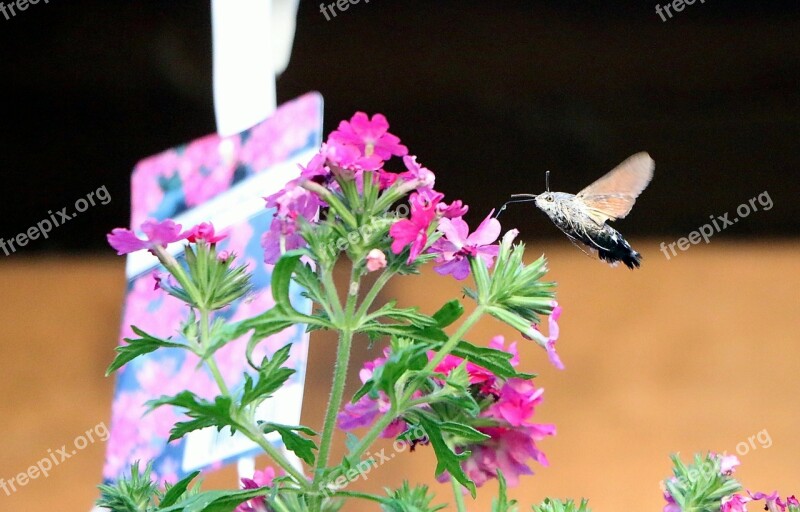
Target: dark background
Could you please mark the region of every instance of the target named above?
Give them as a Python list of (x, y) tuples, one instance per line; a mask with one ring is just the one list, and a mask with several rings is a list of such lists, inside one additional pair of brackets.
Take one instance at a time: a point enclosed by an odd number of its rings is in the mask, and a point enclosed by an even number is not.
[[(799, 2), (698, 1), (664, 23), (655, 12), (656, 1), (623, 2), (423, 1), (374, 0), (362, 2), (328, 22), (319, 11), (319, 3), (302, 0), (291, 65), (277, 83), (280, 102), (314, 89), (325, 96), (326, 132), (357, 110), (385, 113), (396, 132), (425, 165), (437, 173), (437, 188), (472, 205), (468, 220), (475, 223), (512, 193), (542, 191), (545, 170), (552, 170), (552, 188), (574, 193), (635, 151), (648, 150), (657, 163), (655, 178), (629, 218), (615, 225), (626, 234), (680, 237), (767, 190), (775, 208), (754, 214), (723, 233), (727, 237), (780, 237), (798, 234), (800, 107)], [(211, 91), (210, 15), (208, 1), (61, 1), (35, 4), (8, 21), (0, 15), (0, 154), (2, 158), (0, 237), (10, 238), (104, 184), (112, 196), (111, 204), (92, 208), (11, 257), (22, 258), (39, 251), (106, 251), (104, 233), (129, 221), (129, 172), (140, 158), (215, 131)], [(560, 235), (533, 206), (516, 205), (503, 217), (506, 226), (517, 225), (527, 237)]]

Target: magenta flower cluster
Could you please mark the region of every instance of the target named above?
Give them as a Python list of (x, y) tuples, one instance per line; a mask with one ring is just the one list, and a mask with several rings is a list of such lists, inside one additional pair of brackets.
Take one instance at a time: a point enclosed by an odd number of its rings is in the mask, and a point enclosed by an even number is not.
[[(544, 466), (548, 464), (546, 456), (538, 447), (537, 442), (556, 433), (554, 425), (532, 422), (536, 407), (542, 402), (543, 388), (538, 388), (529, 380), (514, 378), (505, 381), (486, 369), (468, 362), (466, 367), (471, 387), (479, 402), (486, 404), (478, 417), (481, 425), (476, 429), (491, 437), (481, 443), (459, 447), (459, 451), (468, 451), (472, 453), (462, 464), (465, 474), (479, 486), (497, 476), (499, 469), (511, 486), (517, 485), (520, 475), (533, 474), (528, 461), (535, 461)], [(381, 392), (375, 399), (366, 394), (355, 403), (346, 405), (338, 417), (338, 424), (344, 431), (372, 425), (377, 418), (387, 413), (390, 406), (389, 398)], [(496, 336), (490, 341), (489, 347), (512, 354), (511, 365), (516, 366), (520, 363), (515, 342), (506, 347), (503, 336)], [(382, 357), (366, 363), (359, 376), (364, 383), (371, 379), (375, 369), (385, 364), (390, 355), (388, 348)], [(454, 370), (464, 363), (463, 359), (449, 354), (434, 370), (447, 377)], [(409, 427), (405, 420), (397, 418), (382, 432), (382, 437), (393, 438), (406, 431)], [(429, 352), (429, 358), (433, 358), (435, 354)], [(492, 400), (481, 400), (488, 397)]]
[[(392, 239), (391, 252), (399, 254), (409, 247), (408, 264), (412, 264), (424, 251), (436, 254), (436, 271), (442, 274), (450, 274), (461, 281), (469, 275), (469, 264), (467, 256), (480, 257), (490, 266), (500, 247), (495, 244), (501, 229), (499, 222), (490, 215), (472, 235), (463, 217), (469, 209), (461, 200), (445, 203), (443, 194), (434, 190), (435, 176), (433, 172), (419, 164), (415, 156), (410, 156), (398, 137), (388, 132), (389, 125), (384, 115), (376, 114), (370, 119), (364, 112), (358, 112), (348, 121), (342, 121), (307, 166), (301, 166), (301, 176), (287, 184), (283, 190), (266, 198), (268, 208), (277, 208), (270, 230), (262, 238), (266, 262), (273, 265), (284, 252), (306, 246), (298, 231), (299, 217), (312, 224), (319, 220), (320, 209), (327, 206), (322, 198), (302, 186), (306, 180), (321, 184), (336, 192), (339, 188), (334, 178), (354, 180), (361, 189), (366, 173), (375, 173), (380, 190), (384, 190), (398, 183), (411, 183), (413, 187), (409, 198), (410, 216), (399, 220), (392, 225), (389, 233)], [(401, 157), (405, 171), (397, 173), (386, 169), (387, 162), (394, 157)], [(382, 268), (382, 258), (374, 253), (371, 257), (371, 269)], [(444, 236), (431, 246), (428, 239), (435, 228)]]

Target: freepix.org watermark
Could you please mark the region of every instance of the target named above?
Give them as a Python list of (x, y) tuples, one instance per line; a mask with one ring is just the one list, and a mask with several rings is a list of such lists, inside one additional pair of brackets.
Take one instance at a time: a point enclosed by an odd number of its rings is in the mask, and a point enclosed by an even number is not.
[(71, 450), (66, 444), (55, 450), (49, 448), (45, 457), (10, 479), (0, 478), (0, 488), (9, 496), (35, 479), (48, 477), (52, 469), (70, 458), (91, 444), (97, 441), (105, 442), (110, 435), (105, 423), (101, 422), (74, 439)]
[[(736, 444), (735, 449), (736, 455), (730, 454), (726, 451), (718, 454), (698, 467), (691, 469), (685, 477), (675, 478), (684, 485), (688, 485), (697, 481), (701, 478), (706, 478), (722, 472), (729, 471), (735, 466), (739, 464), (739, 460), (736, 456), (742, 457), (760, 448), (765, 449), (770, 448), (773, 443), (770, 435), (767, 429), (763, 429), (755, 434), (749, 436), (744, 440)], [(662, 491), (666, 491), (666, 487), (663, 480), (659, 482)]]
[(97, 204), (106, 205), (111, 201), (111, 197), (105, 185), (94, 191), (88, 193), (86, 197), (82, 197), (75, 201), (74, 206), (77, 213), (68, 212), (68, 207), (64, 207), (55, 213), (51, 210), (48, 211), (49, 218), (43, 219), (26, 231), (18, 234), (7, 240), (0, 238), (0, 249), (8, 256), (12, 253), (16, 252), (17, 248), (26, 246), (28, 242), (39, 238), (40, 236), (47, 239), (50, 233), (54, 227), (58, 227), (76, 217), (78, 213), (84, 212), (91, 206), (95, 206)]
[[(18, 0), (7, 3), (0, 1), (0, 11), (4, 16), (6, 20), (10, 20), (11, 18), (16, 16), (18, 11), (19, 12), (27, 10), (29, 6), (38, 4), (40, 0)], [(49, 4), (49, 0), (42, 0), (44, 4)]]
[(674, 257), (678, 254), (675, 249), (676, 244), (681, 251), (685, 251), (692, 245), (698, 244), (702, 239), (706, 244), (710, 242), (710, 237), (745, 218), (753, 212), (759, 211), (759, 204), (765, 212), (773, 208), (773, 202), (768, 192), (764, 191), (756, 197), (752, 198), (747, 202), (742, 204), (737, 207), (736, 212), (739, 216), (729, 220), (730, 212), (726, 213), (721, 216), (710, 215), (711, 224), (706, 224), (700, 227), (699, 230), (689, 233), (688, 237), (683, 237), (669, 244), (662, 242), (660, 248), (668, 261), (671, 257), (667, 249), (669, 249)]
[(410, 431), (408, 435), (395, 440), (392, 446), (395, 452), (387, 454), (385, 447), (374, 454), (368, 453), (364, 459), (334, 480), (327, 487), (323, 492), (328, 497), (334, 493), (345, 488), (355, 481), (361, 479), (368, 480), (368, 475), (373, 468), (377, 468), (394, 459), (397, 454), (406, 451), (410, 447), (412, 452), (417, 444), (424, 445), (428, 443), (427, 435), (421, 426), (417, 426), (414, 430)]
[[(352, 5), (358, 4), (361, 0), (336, 0), (338, 1), (327, 4), (323, 3), (320, 4), (320, 11), (325, 17), (328, 22), (339, 14), (337, 11), (344, 12)], [(364, 0), (364, 3), (368, 4), (371, 0)]]
[[(657, 4), (655, 8), (656, 13), (660, 16), (662, 22), (666, 22), (668, 18), (665, 16), (665, 12), (670, 20), (673, 16), (672, 9), (677, 13), (683, 11), (686, 5), (693, 5), (696, 0), (674, 0), (663, 5)], [(699, 0), (699, 3), (704, 4), (706, 0)]]

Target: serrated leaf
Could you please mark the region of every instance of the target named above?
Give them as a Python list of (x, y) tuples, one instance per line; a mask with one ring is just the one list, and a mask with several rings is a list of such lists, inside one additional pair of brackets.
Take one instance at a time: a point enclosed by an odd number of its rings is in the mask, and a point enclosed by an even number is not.
[(271, 360), (265, 357), (258, 369), (258, 380), (254, 381), (250, 375), (245, 374), (242, 396), (240, 403), (241, 407), (254, 403), (259, 403), (270, 397), (295, 373), (295, 369), (285, 368), (281, 366), (289, 359), (290, 352), (292, 345), (288, 344), (276, 351)]
[(420, 313), (417, 307), (409, 308), (399, 308), (395, 307), (396, 301), (391, 301), (386, 304), (368, 316), (369, 319), (376, 319), (382, 317), (400, 321), (405, 321), (412, 325), (419, 327), (433, 326), (436, 325), (436, 320), (430, 316)]
[[(460, 441), (465, 441), (471, 443), (476, 443), (484, 441), (492, 437), (479, 431), (468, 425), (449, 421), (440, 423), (439, 426), (442, 432), (458, 437)], [(458, 443), (462, 445), (467, 443)]]
[(301, 459), (309, 465), (313, 465), (315, 461), (314, 451), (318, 449), (317, 445), (312, 441), (299, 435), (295, 432), (300, 432), (309, 435), (317, 435), (317, 433), (308, 427), (300, 426), (290, 426), (273, 423), (263, 423), (261, 426), (262, 431), (266, 434), (273, 432), (277, 432), (280, 436), (284, 444), (285, 448), (295, 453)]
[(189, 391), (184, 391), (174, 396), (164, 396), (158, 399), (148, 401), (147, 404), (151, 410), (164, 405), (170, 405), (182, 408), (191, 421), (181, 422), (176, 423), (170, 433), (169, 442), (179, 439), (188, 433), (197, 430), (210, 427), (216, 427), (218, 431), (229, 426), (233, 432), (242, 428), (231, 418), (232, 402), (229, 397), (217, 396), (214, 402), (201, 399)]
[(141, 337), (137, 339), (125, 338), (127, 345), (121, 345), (115, 348), (117, 354), (114, 360), (106, 371), (106, 377), (129, 362), (140, 356), (150, 353), (160, 348), (177, 348), (190, 349), (185, 344), (168, 341), (155, 337), (134, 326), (131, 326), (132, 330)]
[(428, 438), (437, 458), (437, 466), (435, 472), (437, 477), (447, 470), (450, 476), (469, 490), (472, 497), (476, 498), (476, 489), (475, 485), (464, 472), (461, 466), (461, 462), (470, 456), (470, 452), (464, 452), (457, 454), (451, 450), (442, 436), (439, 424), (422, 414), (418, 414), (416, 417), (426, 433)]
[(246, 489), (237, 491), (225, 490), (207, 491), (191, 497), (186, 500), (163, 509), (159, 509), (159, 512), (231, 512), (240, 504), (250, 499), (265, 495), (268, 490), (264, 488), (258, 489)]

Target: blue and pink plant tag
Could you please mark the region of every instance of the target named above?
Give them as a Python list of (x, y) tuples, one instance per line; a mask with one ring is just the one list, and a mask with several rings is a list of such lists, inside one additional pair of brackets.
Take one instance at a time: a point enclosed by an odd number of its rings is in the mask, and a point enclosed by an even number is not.
[[(217, 231), (229, 235), (216, 248), (236, 253), (239, 264), (247, 264), (253, 277), (254, 293), (218, 312), (231, 321), (252, 317), (269, 309), (274, 304), (269, 287), (272, 267), (265, 264), (259, 237), (269, 229), (273, 212), (264, 208), (264, 197), (274, 193), (299, 174), (298, 164), (306, 164), (320, 148), (322, 133), (322, 97), (316, 93), (310, 93), (279, 107), (272, 116), (244, 132), (224, 138), (214, 134), (143, 160), (135, 167), (132, 178), (132, 229), (137, 229), (147, 218), (172, 218), (186, 229), (201, 222), (212, 221)], [(146, 401), (187, 389), (208, 400), (219, 394), (215, 381), (195, 356), (181, 349), (162, 349), (130, 362), (118, 372), (111, 419), (111, 429), (103, 474), (105, 481), (113, 481), (127, 472), (134, 461), (153, 461), (153, 472), (159, 481), (174, 482), (193, 471), (217, 467), (262, 452), (246, 438), (211, 428), (193, 432), (179, 441), (168, 442), (171, 427), (186, 417), (172, 407), (161, 407), (148, 413)], [(153, 273), (163, 271), (155, 257), (144, 251), (129, 254), (126, 267), (127, 287), (120, 338), (136, 338), (131, 325), (160, 338), (180, 338), (179, 325), (189, 312), (186, 305), (156, 287)], [(297, 373), (259, 411), (260, 419), (298, 425), (300, 417), (308, 343), (303, 325), (297, 325), (266, 339), (253, 356), (256, 361), (291, 342), (292, 346), (289, 364)], [(253, 373), (244, 356), (247, 340), (247, 335), (217, 351), (217, 363), (231, 390), (241, 386), (244, 373)], [(296, 287), (290, 293), (296, 308), (310, 312), (311, 304)], [(172, 244), (169, 249), (180, 259), (181, 244)], [(277, 436), (269, 439), (278, 447), (281, 443)]]

